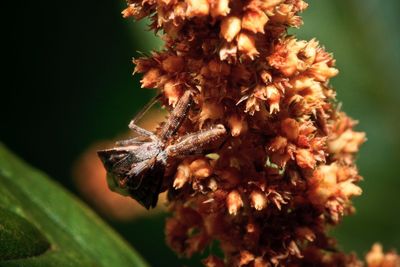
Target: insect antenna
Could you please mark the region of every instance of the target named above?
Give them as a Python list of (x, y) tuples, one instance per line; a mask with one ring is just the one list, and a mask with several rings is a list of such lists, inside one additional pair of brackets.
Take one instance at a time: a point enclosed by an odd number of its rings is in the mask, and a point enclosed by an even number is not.
[(160, 93), (159, 93), (150, 100), (134, 117), (131, 122), (132, 123), (134, 123), (141, 119), (146, 112), (151, 109), (156, 102), (161, 98), (162, 94)]

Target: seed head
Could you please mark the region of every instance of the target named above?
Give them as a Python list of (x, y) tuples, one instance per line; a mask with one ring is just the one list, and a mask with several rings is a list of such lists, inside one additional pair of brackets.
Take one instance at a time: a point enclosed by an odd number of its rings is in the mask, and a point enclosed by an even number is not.
[[(287, 33), (288, 27), (299, 27), (303, 24), (299, 14), (309, 6), (302, 0), (253, 0), (243, 1), (221, 0), (129, 0), (128, 8), (123, 12), (124, 17), (132, 16), (138, 19), (148, 16), (151, 20), (151, 28), (157, 32), (163, 32), (164, 49), (149, 56), (134, 60), (136, 72), (143, 74), (142, 87), (158, 89), (162, 94), (161, 102), (171, 111), (185, 91), (191, 90), (193, 100), (185, 120), (171, 142), (191, 133), (204, 131), (222, 123), (230, 135), (222, 143), (212, 145), (207, 153), (181, 157), (168, 164), (168, 173), (164, 178), (164, 187), (169, 190), (169, 207), (173, 215), (167, 220), (166, 237), (168, 245), (179, 254), (187, 256), (203, 251), (214, 240), (218, 240), (225, 259), (210, 256), (202, 262), (207, 266), (360, 266), (360, 261), (353, 255), (336, 252), (334, 241), (328, 236), (327, 228), (340, 222), (343, 216), (355, 212), (351, 200), (362, 192), (358, 184), (361, 178), (353, 161), (366, 135), (354, 129), (356, 123), (337, 107), (334, 89), (329, 84), (329, 80), (338, 74), (333, 56), (324, 50), (315, 39), (309, 41), (299, 40)], [(370, 267), (379, 266), (385, 257), (375, 248), (366, 258)]]

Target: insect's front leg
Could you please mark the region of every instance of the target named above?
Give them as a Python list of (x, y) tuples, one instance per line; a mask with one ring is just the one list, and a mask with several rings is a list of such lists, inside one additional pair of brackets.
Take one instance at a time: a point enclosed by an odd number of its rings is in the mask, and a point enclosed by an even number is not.
[(140, 127), (137, 125), (136, 125), (134, 120), (133, 120), (129, 123), (128, 127), (133, 131), (137, 133), (142, 136), (144, 136), (156, 141), (158, 140), (157, 136), (153, 133)]
[(138, 140), (138, 138), (130, 138), (132, 139), (120, 140), (115, 142), (115, 145), (118, 146), (132, 146), (136, 145), (139, 146), (143, 144), (145, 142), (143, 141)]
[(178, 139), (177, 143), (171, 145), (166, 148), (167, 155), (170, 157), (174, 157), (178, 156), (198, 154), (203, 153), (205, 150), (214, 148), (218, 145), (226, 138), (227, 134), (225, 127), (221, 124), (219, 124), (210, 129), (189, 134)]
[(128, 126), (131, 130), (139, 134), (139, 135), (151, 138), (153, 140), (159, 140), (155, 137), (157, 136), (151, 132), (144, 129), (136, 125), (136, 123), (152, 106), (160, 99), (161, 95), (161, 94), (156, 95), (158, 96), (153, 97), (153, 99), (148, 103), (145, 106), (130, 122)]
[(161, 94), (159, 92), (159, 94), (152, 98), (136, 115), (132, 120), (132, 121), (136, 122), (141, 119), (146, 112), (151, 109), (154, 104), (161, 98)]
[(169, 139), (179, 128), (185, 118), (186, 117), (192, 102), (192, 98), (191, 96), (192, 92), (190, 90), (186, 90), (182, 96), (179, 100), (169, 116), (168, 119), (163, 126), (161, 130), (159, 135), (161, 140), (165, 141)]

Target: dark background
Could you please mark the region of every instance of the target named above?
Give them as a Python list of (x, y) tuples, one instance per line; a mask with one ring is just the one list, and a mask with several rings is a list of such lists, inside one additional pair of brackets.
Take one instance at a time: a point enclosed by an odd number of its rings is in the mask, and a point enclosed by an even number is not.
[[(122, 19), (120, 12), (126, 4), (122, 0), (44, 1), (7, 1), (2, 8), (2, 59), (0, 106), (0, 140), (27, 161), (47, 173), (71, 191), (77, 194), (71, 178), (72, 165), (81, 153), (96, 140), (109, 139), (126, 130), (127, 122), (151, 96), (151, 92), (140, 88), (138, 76), (132, 77), (133, 66), (130, 59), (139, 54), (135, 51), (147, 52), (160, 47), (161, 43), (153, 34), (145, 31), (145, 24)], [(400, 165), (400, 29), (400, 2), (396, 0), (309, 0), (310, 6), (304, 15), (305, 25), (299, 30), (289, 31), (306, 40), (316, 37), (329, 51), (334, 53), (341, 74), (332, 81), (345, 111), (360, 122), (358, 129), (367, 132), (368, 142), (362, 147), (358, 161), (360, 171), (366, 180), (362, 183), (363, 195), (355, 200), (357, 215), (346, 218), (334, 233), (345, 251), (355, 251), (362, 257), (375, 240), (382, 242), (386, 248), (400, 248), (400, 179), (398, 169)], [(196, 265), (191, 261), (180, 261), (164, 244), (163, 227), (165, 214), (128, 223), (109, 222), (154, 266), (165, 266)]]

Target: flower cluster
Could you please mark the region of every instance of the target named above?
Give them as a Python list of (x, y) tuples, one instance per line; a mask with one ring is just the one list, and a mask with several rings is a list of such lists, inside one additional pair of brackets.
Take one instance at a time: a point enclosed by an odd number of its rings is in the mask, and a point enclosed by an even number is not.
[(203, 261), (206, 266), (308, 266), (340, 266), (356, 265), (358, 261), (354, 256), (335, 253), (335, 242), (326, 235), (327, 226), (339, 223), (342, 217), (354, 211), (350, 198), (362, 194), (357, 182), (361, 180), (353, 159), (366, 135), (352, 130), (356, 123), (340, 111), (335, 101), (335, 92), (329, 85), (329, 79), (338, 74), (332, 55), (326, 52), (316, 40), (303, 41), (287, 34), (287, 27), (301, 27), (302, 21), (298, 14), (308, 6), (303, 0), (130, 0), (122, 15), (139, 19), (149, 16), (153, 31), (162, 31), (165, 44), (163, 51), (152, 53), (151, 57), (135, 59), (135, 72), (142, 73), (142, 87), (158, 89), (162, 94), (162, 103), (171, 110), (185, 90), (192, 90), (194, 103), (178, 135), (205, 129), (217, 124), (224, 124), (230, 135), (221, 147), (206, 155), (189, 156), (173, 164), (166, 182), (169, 186), (169, 205), (173, 215), (166, 223), (166, 240), (177, 253), (190, 257), (194, 253), (201, 252), (216, 239), (219, 243), (225, 259), (210, 256)]

